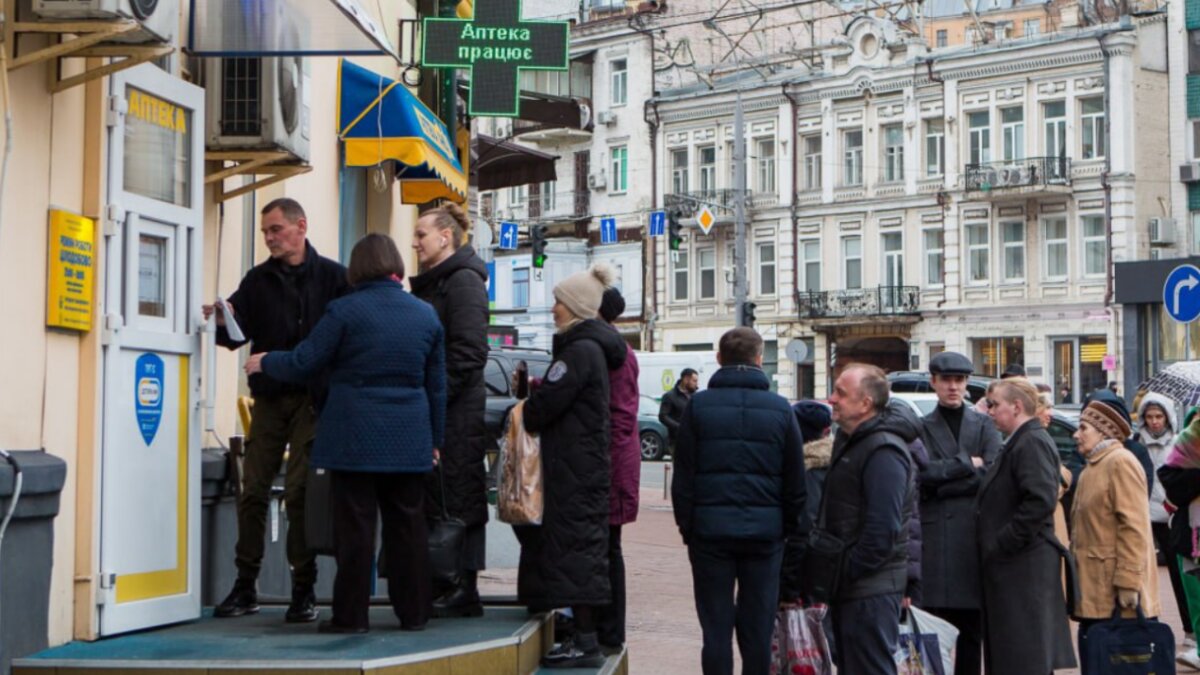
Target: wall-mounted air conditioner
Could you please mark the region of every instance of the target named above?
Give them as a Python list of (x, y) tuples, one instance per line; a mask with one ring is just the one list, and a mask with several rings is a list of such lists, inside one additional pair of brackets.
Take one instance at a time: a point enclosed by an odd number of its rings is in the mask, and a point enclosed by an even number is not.
[(1162, 218), (1157, 217), (1149, 219), (1149, 227), (1150, 243), (1153, 245), (1170, 245), (1174, 244), (1175, 238), (1175, 220), (1171, 218)]
[(310, 159), (310, 114), (308, 80), (305, 76), (302, 57), (254, 57), (206, 59), (206, 110), (207, 147), (215, 149), (285, 150), (304, 162)]
[(588, 175), (588, 187), (593, 190), (601, 190), (606, 188), (606, 180), (605, 175), (602, 171), (598, 173), (592, 173)]
[(116, 36), (113, 41), (140, 43), (147, 42), (173, 42), (180, 22), (180, 0), (32, 0), (32, 11), (41, 18), (51, 20), (110, 19), (135, 19), (143, 28)]
[(1196, 162), (1191, 163), (1180, 165), (1180, 181), (1185, 183), (1200, 182), (1200, 163)]
[(599, 111), (596, 115), (596, 122), (602, 125), (610, 126), (616, 123), (616, 115), (610, 111)]

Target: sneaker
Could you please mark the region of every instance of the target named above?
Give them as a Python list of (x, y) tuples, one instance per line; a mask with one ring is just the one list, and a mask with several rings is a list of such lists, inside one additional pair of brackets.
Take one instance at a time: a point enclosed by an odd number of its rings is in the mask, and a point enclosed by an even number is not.
[(569, 638), (558, 644), (541, 659), (541, 666), (548, 669), (589, 668), (598, 668), (604, 665), (606, 658), (602, 651), (596, 646), (589, 650), (584, 650), (578, 647), (574, 639)]
[(319, 613), (315, 605), (315, 593), (312, 585), (294, 585), (292, 593), (292, 601), (288, 608), (285, 617), (286, 623), (307, 623), (317, 620)]
[(259, 612), (260, 608), (257, 602), (256, 581), (252, 580), (238, 579), (230, 593), (226, 597), (214, 610), (214, 616), (220, 618), (236, 617)]
[(1180, 651), (1190, 651), (1194, 652), (1197, 651), (1197, 645), (1194, 633), (1185, 633)]
[(1200, 670), (1200, 658), (1194, 650), (1179, 653), (1176, 658), (1176, 662), (1193, 670)]

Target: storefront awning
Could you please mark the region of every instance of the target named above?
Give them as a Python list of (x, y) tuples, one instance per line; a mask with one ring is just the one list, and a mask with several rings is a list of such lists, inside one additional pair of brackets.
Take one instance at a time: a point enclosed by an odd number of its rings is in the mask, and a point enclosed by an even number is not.
[(338, 92), (338, 135), (345, 145), (345, 166), (370, 167), (393, 161), (399, 164), (395, 174), (400, 183), (404, 203), (421, 204), (443, 197), (462, 204), (467, 197), (467, 179), (443, 123), (402, 84), (342, 59), (339, 65)]
[(388, 55), (399, 59), (384, 31), (371, 14), (364, 10), (359, 0), (194, 0), (190, 5), (187, 48), (193, 55), (211, 57)]
[(480, 190), (492, 190), (556, 180), (556, 162), (558, 156), (548, 154), (504, 140), (477, 133), (472, 139), (470, 183)]

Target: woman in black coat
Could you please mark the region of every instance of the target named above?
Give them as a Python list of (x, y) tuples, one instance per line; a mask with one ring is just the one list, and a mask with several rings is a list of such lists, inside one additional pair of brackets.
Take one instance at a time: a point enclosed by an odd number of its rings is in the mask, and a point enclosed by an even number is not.
[(595, 608), (612, 602), (608, 570), (608, 548), (611, 470), (608, 372), (624, 364), (626, 345), (614, 328), (596, 319), (605, 288), (611, 284), (611, 270), (602, 266), (570, 276), (555, 287), (553, 361), (544, 378), (525, 403), (523, 418), (526, 431), (540, 435), (544, 489), (544, 508), (542, 525), (518, 529), (522, 545), (518, 586), (520, 600), (534, 608), (572, 607), (576, 631), (543, 658), (543, 665), (550, 668), (599, 667), (604, 659), (597, 640)]
[[(434, 616), (482, 616), (482, 608), (477, 589), (477, 572), (486, 568), (486, 527), (488, 516), (484, 461), (485, 447), (484, 413), (486, 397), (483, 375), (488, 356), (487, 327), (489, 319), (486, 266), (469, 245), (461, 245), (470, 226), (466, 215), (459, 206), (449, 203), (424, 213), (417, 222), (413, 245), (424, 273), (411, 279), (414, 296), (432, 304), (444, 328), (447, 381), (446, 441), (441, 450), (440, 468), (445, 482), (446, 509), (451, 517), (460, 518), (468, 525), (460, 578), (453, 587), (434, 590), (440, 595), (434, 602)], [(442, 488), (436, 471), (427, 481), (426, 510), (431, 518), (442, 513)]]

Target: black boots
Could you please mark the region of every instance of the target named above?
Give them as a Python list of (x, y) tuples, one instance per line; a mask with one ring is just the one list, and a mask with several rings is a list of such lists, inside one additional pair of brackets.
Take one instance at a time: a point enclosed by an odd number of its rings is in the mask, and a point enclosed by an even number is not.
[(256, 580), (239, 578), (231, 591), (227, 596), (214, 610), (214, 616), (220, 618), (236, 617), (259, 612), (260, 608), (257, 601)]
[(293, 585), (292, 600), (285, 616), (285, 621), (289, 623), (305, 623), (315, 621), (318, 617), (318, 611), (315, 605), (315, 593), (312, 585)]
[(455, 586), (433, 602), (433, 615), (438, 618), (452, 618), (479, 617), (483, 615), (483, 609), (477, 589), (477, 571), (465, 571), (460, 574), (458, 582)]

